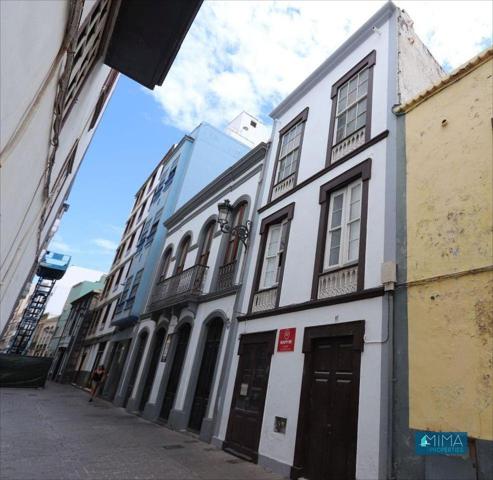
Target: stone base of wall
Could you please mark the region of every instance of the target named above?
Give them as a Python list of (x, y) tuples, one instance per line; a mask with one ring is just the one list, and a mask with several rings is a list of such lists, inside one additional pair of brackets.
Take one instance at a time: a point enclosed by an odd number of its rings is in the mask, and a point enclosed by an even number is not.
[(176, 430), (185, 430), (187, 427), (187, 417), (184, 411), (180, 410), (172, 409), (169, 416), (168, 423), (169, 428)]
[(130, 398), (127, 403), (126, 410), (130, 413), (138, 413), (139, 401), (139, 400), (134, 398)]
[(123, 407), (125, 402), (125, 400), (123, 396), (121, 395), (117, 395), (113, 400), (113, 404), (117, 407)]
[(279, 474), (286, 478), (290, 478), (291, 472), (291, 466), (266, 456), (259, 454), (258, 457), (258, 464), (271, 471)]
[(146, 419), (151, 421), (155, 421), (159, 419), (160, 409), (158, 405), (154, 404), (147, 403), (145, 407), (143, 414), (142, 412), (142, 417)]
[(203, 419), (199, 436), (199, 439), (210, 444), (212, 439), (215, 421), (212, 419), (204, 418), (206, 419)]
[(224, 443), (223, 440), (222, 440), (217, 437), (215, 437), (213, 436), (210, 441), (211, 444), (217, 448), (222, 449), (223, 443)]

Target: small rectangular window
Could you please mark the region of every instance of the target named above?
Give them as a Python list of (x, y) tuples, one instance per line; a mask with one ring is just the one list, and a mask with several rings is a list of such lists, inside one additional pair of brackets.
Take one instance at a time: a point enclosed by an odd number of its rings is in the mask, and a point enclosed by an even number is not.
[(155, 222), (151, 227), (145, 243), (146, 246), (151, 244), (156, 233), (159, 223), (160, 222)]

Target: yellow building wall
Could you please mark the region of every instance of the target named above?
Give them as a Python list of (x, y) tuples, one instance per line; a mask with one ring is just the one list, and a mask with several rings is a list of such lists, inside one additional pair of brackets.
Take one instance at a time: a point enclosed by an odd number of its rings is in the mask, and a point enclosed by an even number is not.
[(491, 269), (493, 261), (493, 146), (492, 123), (493, 62), (490, 54), (489, 60), (443, 90), (433, 95), (406, 114), (407, 201), (407, 247), (409, 358), (410, 428), (443, 431), (467, 431), (470, 437), (493, 440), (493, 273)]

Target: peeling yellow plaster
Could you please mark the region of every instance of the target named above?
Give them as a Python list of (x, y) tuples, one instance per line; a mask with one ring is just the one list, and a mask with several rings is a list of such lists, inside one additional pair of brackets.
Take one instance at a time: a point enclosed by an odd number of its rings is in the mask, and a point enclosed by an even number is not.
[[(489, 60), (471, 70), (469, 74), (429, 98), (406, 114), (407, 204), (407, 252), (409, 341), (410, 423), (411, 428), (451, 431), (467, 431), (471, 437), (493, 440), (493, 317), (493, 272), (474, 273), (469, 271), (489, 267), (493, 264), (493, 147), (492, 124), (493, 62), (490, 55)], [(411, 282), (465, 272), (456, 278), (436, 279), (415, 286)]]

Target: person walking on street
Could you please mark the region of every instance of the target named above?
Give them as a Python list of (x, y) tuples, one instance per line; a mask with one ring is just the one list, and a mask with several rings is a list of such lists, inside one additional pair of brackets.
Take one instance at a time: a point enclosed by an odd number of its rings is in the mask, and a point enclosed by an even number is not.
[(92, 375), (91, 380), (91, 395), (88, 402), (92, 402), (94, 398), (98, 393), (100, 387), (105, 379), (106, 375), (106, 371), (104, 365), (99, 365)]

